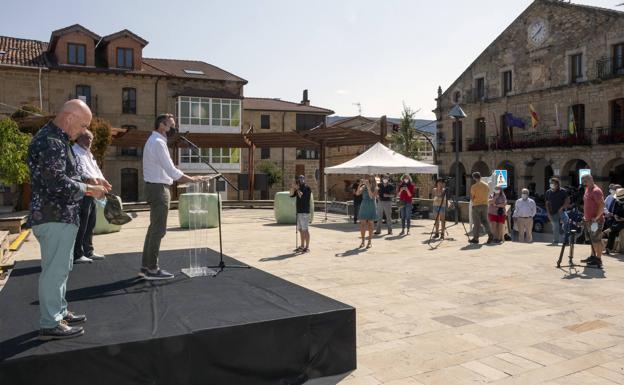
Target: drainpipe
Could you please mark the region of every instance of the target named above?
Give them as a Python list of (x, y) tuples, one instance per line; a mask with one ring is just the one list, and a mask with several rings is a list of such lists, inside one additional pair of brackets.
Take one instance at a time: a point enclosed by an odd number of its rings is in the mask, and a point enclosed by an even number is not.
[[(283, 192), (286, 189), (285, 184), (285, 149), (286, 148), (282, 147), (281, 152), (282, 152), (281, 161), (282, 181), (282, 186), (281, 188)], [(282, 133), (285, 133), (285, 119), (286, 111), (284, 111), (282, 117)]]
[(158, 85), (160, 78), (161, 77), (157, 77), (155, 84), (154, 103), (154, 117), (155, 119), (157, 115), (158, 117), (158, 109), (157, 105), (158, 97)]
[(39, 94), (40, 110), (43, 111), (42, 94), (42, 69), (43, 68), (39, 67), (38, 86), (39, 84)]

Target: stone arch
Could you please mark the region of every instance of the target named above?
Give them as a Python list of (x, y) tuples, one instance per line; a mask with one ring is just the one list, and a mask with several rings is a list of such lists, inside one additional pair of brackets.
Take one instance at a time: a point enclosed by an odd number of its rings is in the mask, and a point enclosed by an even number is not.
[(582, 159), (578, 158), (574, 158), (567, 161), (561, 170), (561, 186), (571, 186), (576, 188), (580, 185), (579, 180), (579, 169), (591, 168), (590, 164), (586, 161)]
[(496, 169), (503, 170), (507, 170), (508, 176), (507, 184), (508, 186), (505, 190), (506, 197), (513, 199), (517, 198), (517, 185), (516, 168), (513, 162), (508, 160), (504, 160), (499, 163)]
[[(466, 180), (466, 170), (463, 164), (459, 161), (459, 187), (458, 196), (463, 196), (467, 195)], [(455, 162), (450, 165), (448, 176), (452, 177), (456, 177)], [(456, 184), (456, 180), (452, 180), (449, 184), (449, 189), (454, 192)]]
[(618, 157), (611, 160), (607, 162), (603, 168), (600, 176), (606, 178), (606, 180), (609, 184), (612, 183), (624, 185), (624, 158)]
[(492, 172), (490, 168), (484, 161), (480, 160), (475, 163), (472, 167), (471, 172), (479, 172), (482, 176), (486, 177), (490, 175), (491, 175)]

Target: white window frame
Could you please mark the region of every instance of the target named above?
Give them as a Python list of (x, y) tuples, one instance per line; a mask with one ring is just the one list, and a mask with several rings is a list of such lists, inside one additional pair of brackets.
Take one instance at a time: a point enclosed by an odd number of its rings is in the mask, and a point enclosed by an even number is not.
[[(208, 133), (241, 133), (242, 109), (242, 104), (240, 99), (215, 98), (185, 96), (182, 95), (177, 98), (176, 104), (177, 110), (177, 121), (181, 132)], [(220, 125), (222, 124), (212, 125), (214, 116), (213, 109), (213, 102), (217, 100), (222, 101), (228, 101), (229, 106), (230, 122), (232, 114), (232, 105), (238, 105), (239, 117), (238, 125)], [(189, 101), (189, 111), (188, 122), (185, 121), (187, 117), (181, 116), (181, 110), (182, 102)], [(191, 112), (194, 104), (198, 104), (199, 114), (198, 118), (193, 118)], [(208, 104), (208, 117), (202, 117), (202, 104)], [(190, 119), (199, 119), (198, 123), (191, 123)], [(218, 119), (222, 119), (220, 110)], [(223, 108), (221, 103), (219, 103), (221, 110)]]

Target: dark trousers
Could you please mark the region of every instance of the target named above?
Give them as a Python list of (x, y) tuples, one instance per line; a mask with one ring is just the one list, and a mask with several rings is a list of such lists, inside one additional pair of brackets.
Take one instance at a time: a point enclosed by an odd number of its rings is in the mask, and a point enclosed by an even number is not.
[(608, 236), (607, 249), (612, 250), (613, 250), (615, 242), (615, 240), (624, 227), (624, 223), (619, 223), (617, 224), (612, 226)]
[(354, 201), (354, 223), (357, 223), (358, 219), (358, 215), (361, 204), (361, 201)]
[(94, 248), (92, 242), (93, 232), (96, 222), (96, 207), (94, 197), (86, 196), (81, 200), (80, 211), (80, 223), (75, 242), (73, 253), (74, 260), (78, 259), (83, 256), (90, 257), (93, 255)]
[(142, 257), (142, 266), (151, 269), (158, 269), (158, 255), (161, 241), (166, 233), (167, 220), (170, 200), (170, 194), (169, 185), (164, 184), (152, 183), (146, 182), (145, 190), (147, 201), (150, 207), (150, 222), (145, 239)]

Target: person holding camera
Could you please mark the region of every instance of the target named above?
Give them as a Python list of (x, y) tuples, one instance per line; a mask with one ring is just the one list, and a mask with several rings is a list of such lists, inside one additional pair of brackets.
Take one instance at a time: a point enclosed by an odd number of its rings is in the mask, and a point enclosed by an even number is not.
[(519, 236), (518, 241), (530, 243), (532, 242), (532, 236), (533, 218), (536, 214), (536, 204), (534, 200), (529, 197), (529, 190), (523, 187), (522, 191), (521, 198), (516, 201), (513, 214), (514, 221), (517, 225)]
[[(433, 202), (432, 209), (433, 207), (433, 214), (435, 218), (435, 232), (432, 239), (438, 239), (436, 238), (444, 239), (445, 235), (445, 218), (446, 210), (448, 206), (448, 202), (445, 193), (446, 187), (446, 183), (445, 179), (439, 178), (436, 181), (435, 186), (432, 190)], [(440, 225), (441, 227), (441, 233), (440, 230)]]
[(613, 251), (615, 240), (619, 235), (622, 229), (624, 229), (624, 188), (619, 187), (616, 191), (614, 195), (614, 200), (612, 204), (612, 208), (611, 213), (613, 217), (611, 218), (613, 219), (609, 228), (605, 232), (608, 236), (608, 240), (605, 252), (605, 254), (609, 254)]
[(296, 222), (297, 230), (299, 231), (301, 240), (301, 246), (294, 251), (305, 253), (309, 252), (310, 236), (309, 230), (310, 214), (310, 207), (311, 189), (305, 183), (305, 179), (303, 175), (300, 175), (290, 189), (290, 196), (296, 198)]
[(392, 209), (392, 199), (395, 195), (395, 190), (394, 186), (390, 183), (388, 175), (384, 175), (382, 179), (382, 183), (378, 184), (378, 197), (379, 195), (377, 210), (377, 217), (378, 217), (376, 229), (375, 234), (381, 234), (381, 229), (382, 221), (385, 214), (388, 235), (392, 234), (392, 221), (391, 217)]
[(358, 215), (359, 211), (362, 201), (362, 196), (356, 194), (358, 188), (362, 180), (358, 179), (352, 184), (351, 188), (353, 195), (353, 199), (354, 207), (353, 216), (354, 224), (357, 224), (358, 220)]
[(373, 222), (377, 219), (376, 210), (376, 205), (375, 200), (378, 196), (375, 179), (373, 175), (363, 178), (356, 192), (356, 195), (362, 195), (362, 201), (359, 212), (361, 240), (360, 248), (365, 246), (365, 235), (367, 229), (369, 234), (367, 248), (373, 247), (372, 246)]
[(616, 192), (621, 186), (617, 184), (609, 184), (609, 193), (605, 199), (604, 211), (605, 219), (605, 229), (608, 229), (614, 221), (614, 212), (613, 212), (616, 200), (615, 197)]
[(411, 216), (412, 212), (414, 191), (415, 187), (409, 174), (404, 174), (401, 178), (401, 183), (397, 191), (399, 201), (398, 201), (400, 209), (401, 224), (402, 228), (400, 235), (404, 235), (407, 229), (407, 235), (409, 235), (411, 223)]
[(546, 209), (548, 217), (552, 225), (553, 231), (553, 242), (550, 244), (554, 246), (558, 245), (561, 240), (561, 212), (569, 205), (570, 201), (567, 190), (560, 188), (560, 182), (558, 178), (554, 177), (550, 179), (550, 189), (545, 194)]
[(506, 211), (507, 199), (503, 191), (501, 186), (496, 186), (493, 193), (488, 200), (488, 218), (493, 236), (492, 243), (497, 244), (502, 244), (504, 237), (504, 225), (507, 218)]
[(582, 261), (593, 267), (602, 268), (602, 240), (604, 221), (604, 195), (601, 189), (595, 184), (592, 175), (586, 174), (581, 179), (582, 183), (585, 188), (585, 192), (583, 198), (583, 210), (585, 227), (585, 231), (589, 236), (595, 255), (588, 258)]

